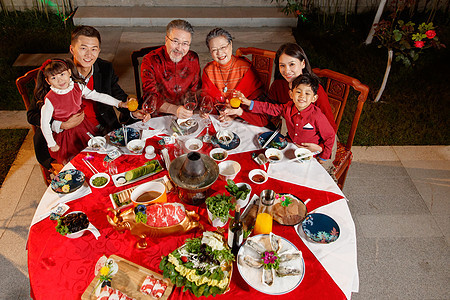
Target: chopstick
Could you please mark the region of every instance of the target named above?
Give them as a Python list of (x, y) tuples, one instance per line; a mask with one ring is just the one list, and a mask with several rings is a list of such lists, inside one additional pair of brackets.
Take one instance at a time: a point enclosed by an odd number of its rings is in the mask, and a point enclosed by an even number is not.
[(82, 159), (87, 166), (91, 171), (94, 175), (95, 174), (99, 173), (91, 163), (83, 158), (84, 159)]
[(122, 124), (122, 127), (124, 136), (125, 146), (127, 146), (127, 132), (126, 128), (124, 124)]
[(277, 135), (280, 131), (281, 129), (281, 125), (277, 127), (277, 128), (268, 139), (264, 144), (262, 147), (262, 149), (266, 148), (269, 144)]

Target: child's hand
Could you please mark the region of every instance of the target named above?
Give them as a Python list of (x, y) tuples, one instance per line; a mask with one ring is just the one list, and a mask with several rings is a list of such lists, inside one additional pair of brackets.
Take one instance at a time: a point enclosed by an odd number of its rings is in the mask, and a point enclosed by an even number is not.
[(251, 100), (248, 100), (243, 93), (237, 90), (234, 90), (233, 93), (233, 97), (236, 97), (240, 99), (242, 104), (249, 106), (251, 104)]
[(302, 143), (299, 145), (297, 145), (298, 147), (305, 148), (311, 151), (312, 152), (317, 152), (319, 153), (323, 151), (322, 147), (314, 143)]
[(60, 148), (59, 145), (54, 145), (56, 146), (50, 147), (50, 149), (52, 152), (56, 152), (59, 151)]

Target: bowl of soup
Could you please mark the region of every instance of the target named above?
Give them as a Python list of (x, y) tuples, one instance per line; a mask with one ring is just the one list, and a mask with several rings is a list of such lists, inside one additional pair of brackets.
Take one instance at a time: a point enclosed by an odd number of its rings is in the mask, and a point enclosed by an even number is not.
[(130, 197), (135, 206), (140, 204), (147, 205), (153, 203), (163, 203), (167, 202), (167, 198), (166, 189), (165, 185), (159, 182), (148, 182), (139, 186), (132, 192)]

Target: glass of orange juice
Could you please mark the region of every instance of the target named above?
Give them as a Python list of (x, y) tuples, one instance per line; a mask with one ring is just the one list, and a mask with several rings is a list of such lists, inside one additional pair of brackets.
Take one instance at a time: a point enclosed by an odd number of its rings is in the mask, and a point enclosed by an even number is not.
[(232, 97), (229, 101), (231, 107), (235, 109), (240, 107), (241, 103), (241, 102), (240, 98), (236, 97)]
[(132, 111), (136, 111), (138, 108), (139, 102), (138, 104), (137, 96), (135, 95), (129, 95), (127, 98), (128, 110), (134, 112)]
[(257, 215), (256, 221), (254, 227), (254, 233), (255, 235), (262, 234), (269, 234), (272, 230), (273, 218), (271, 214), (267, 213), (261, 213)]

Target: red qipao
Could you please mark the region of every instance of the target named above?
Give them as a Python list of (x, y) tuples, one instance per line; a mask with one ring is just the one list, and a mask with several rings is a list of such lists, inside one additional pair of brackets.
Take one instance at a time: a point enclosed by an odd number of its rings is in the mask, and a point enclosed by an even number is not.
[[(273, 100), (277, 103), (284, 104), (292, 100), (289, 95), (289, 85), (287, 81), (283, 78), (281, 79), (277, 79), (273, 81), (269, 90), (269, 98)], [(319, 88), (317, 94), (318, 94), (318, 98), (314, 105), (318, 107), (328, 120), (333, 128), (336, 133), (337, 131), (337, 126), (335, 122), (333, 113), (331, 107), (329, 103), (328, 96), (323, 87), (319, 83)]]
[[(254, 69), (251, 66), (233, 89), (241, 91), (248, 99), (256, 99), (263, 95), (263, 85)], [(217, 87), (211, 80), (208, 76), (206, 70), (213, 67), (217, 62), (213, 61), (208, 63), (205, 67), (203, 71), (202, 78), (202, 88), (203, 92), (209, 95), (215, 99), (223, 95), (221, 91)], [(249, 111), (245, 108), (241, 106), (243, 109), (243, 113), (240, 117), (244, 120), (250, 124), (257, 126), (266, 126), (268, 123), (268, 119), (266, 115), (253, 113)], [(241, 60), (243, 58), (235, 58)], [(248, 62), (249, 66), (251, 64)]]
[(157, 95), (158, 100), (157, 109), (165, 102), (177, 105), (182, 104), (182, 96), (188, 91), (196, 92), (200, 84), (200, 68), (198, 55), (193, 51), (189, 51), (178, 63), (174, 63), (170, 58), (165, 45), (144, 56), (141, 66), (141, 73), (142, 85), (144, 94), (149, 93)]

